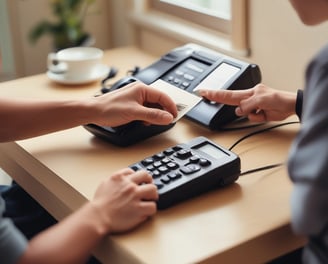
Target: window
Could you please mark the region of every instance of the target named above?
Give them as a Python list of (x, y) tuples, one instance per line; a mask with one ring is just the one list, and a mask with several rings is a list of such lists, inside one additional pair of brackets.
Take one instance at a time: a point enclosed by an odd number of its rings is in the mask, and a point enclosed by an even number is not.
[(230, 0), (152, 0), (151, 4), (153, 8), (163, 12), (168, 13), (203, 26), (210, 29), (218, 30), (221, 32), (228, 34), (230, 33), (231, 5)]
[(149, 29), (160, 34), (165, 34), (180, 41), (187, 42), (193, 42), (197, 44), (203, 45), (231, 55), (246, 56), (249, 54), (247, 39), (247, 8), (248, 0), (134, 0), (134, 11), (130, 16), (135, 24), (141, 27)]
[(159, 0), (159, 2), (167, 3), (173, 5), (178, 6), (198, 12), (210, 15), (221, 18), (230, 19), (230, 0), (174, 0), (176, 1), (170, 0)]

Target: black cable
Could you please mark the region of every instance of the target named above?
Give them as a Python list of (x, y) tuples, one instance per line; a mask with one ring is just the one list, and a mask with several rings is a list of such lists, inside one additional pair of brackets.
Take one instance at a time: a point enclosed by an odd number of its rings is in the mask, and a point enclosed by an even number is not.
[(222, 127), (218, 129), (221, 131), (232, 131), (246, 129), (262, 126), (263, 125), (267, 123), (257, 123), (259, 124), (254, 124), (242, 126), (230, 127)]
[(133, 76), (140, 72), (141, 68), (142, 67), (136, 66), (132, 69), (127, 71), (127, 75), (129, 76)]
[[(124, 78), (123, 78), (119, 80), (115, 83), (110, 85), (107, 85), (107, 81), (112, 78), (115, 77), (118, 71), (116, 68), (112, 67), (107, 77), (102, 80), (101, 83), (101, 93), (104, 94), (109, 92), (114, 89), (113, 88), (114, 86), (116, 90), (118, 88), (116, 85), (122, 81), (124, 80)], [(125, 79), (129, 79), (127, 77), (129, 76), (133, 76), (138, 73), (141, 69), (139, 66), (135, 66), (133, 69), (128, 71)], [(126, 82), (122, 82), (120, 85), (119, 88), (131, 82), (133, 77), (131, 77), (131, 81), (124, 83)], [(135, 78), (134, 80), (136, 80)]]
[(107, 76), (101, 81), (101, 92), (102, 94), (106, 93), (110, 91), (110, 87), (109, 89), (106, 85), (106, 82), (110, 79), (115, 77), (118, 71), (118, 69), (114, 67), (111, 67), (109, 72)]
[(290, 122), (287, 122), (276, 125), (259, 130), (253, 132), (246, 135), (235, 142), (235, 143), (228, 149), (231, 150), (238, 144), (242, 141), (254, 135), (259, 134), (263, 132), (265, 132), (273, 129), (279, 127), (292, 124), (296, 124), (300, 122), (298, 121), (294, 121)]
[[(291, 122), (287, 122), (276, 125), (259, 130), (253, 132), (246, 135), (235, 142), (229, 149), (230, 150), (231, 150), (238, 144), (242, 141), (254, 135), (271, 130), (275, 128), (276, 128), (287, 125), (301, 123), (298, 121), (293, 121)], [(277, 163), (275, 164), (268, 165), (261, 167), (260, 167), (243, 172), (241, 172), (240, 176), (242, 176), (260, 171), (276, 168), (281, 166), (285, 164), (286, 163)]]
[(260, 171), (271, 169), (282, 166), (283, 165), (285, 164), (283, 163), (276, 163), (278, 164), (273, 164), (261, 167), (260, 167), (253, 169), (243, 172), (240, 173), (240, 176), (242, 176), (253, 173)]

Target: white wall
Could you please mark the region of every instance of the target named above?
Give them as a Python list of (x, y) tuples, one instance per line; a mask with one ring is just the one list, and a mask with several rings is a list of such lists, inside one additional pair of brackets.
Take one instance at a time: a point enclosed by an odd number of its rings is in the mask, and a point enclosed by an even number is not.
[(249, 26), (251, 53), (250, 59), (259, 64), (262, 70), (264, 81), (273, 87), (285, 90), (293, 90), (303, 87), (304, 79), (304, 71), (308, 61), (328, 40), (328, 23), (313, 27), (306, 26), (301, 23), (296, 13), (288, 1), (284, 0), (250, 0), (250, 17)]
[(14, 77), (15, 70), (13, 61), (14, 61), (13, 57), (12, 48), (12, 43), (10, 38), (9, 25), (8, 15), (6, 11), (7, 9), (6, 1), (0, 1), (0, 56), (0, 80), (7, 80), (5, 79)]

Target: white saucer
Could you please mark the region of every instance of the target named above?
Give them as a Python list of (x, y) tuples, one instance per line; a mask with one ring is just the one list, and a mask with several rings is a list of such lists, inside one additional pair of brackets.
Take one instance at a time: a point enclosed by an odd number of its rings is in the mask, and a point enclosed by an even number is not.
[(74, 85), (83, 84), (95, 81), (106, 77), (110, 71), (110, 67), (106, 65), (102, 64), (101, 64), (96, 67), (96, 68), (90, 75), (86, 76), (68, 76), (64, 73), (54, 73), (50, 71), (47, 71), (47, 75), (51, 80), (61, 84), (65, 84)]

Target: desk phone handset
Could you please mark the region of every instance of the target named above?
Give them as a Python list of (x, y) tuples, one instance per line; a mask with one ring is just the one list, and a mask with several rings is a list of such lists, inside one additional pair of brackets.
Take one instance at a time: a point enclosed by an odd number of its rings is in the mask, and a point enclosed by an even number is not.
[(143, 169), (148, 170), (153, 177), (154, 182), (158, 189), (159, 198), (157, 202), (158, 209), (164, 209), (190, 198), (211, 190), (231, 184), (237, 180), (240, 174), (240, 158), (234, 153), (218, 145), (204, 137), (198, 137), (186, 143), (175, 145), (129, 166), (136, 171)]
[[(110, 90), (118, 89), (134, 81), (139, 80), (149, 85), (159, 79), (160, 79), (188, 92), (193, 93), (197, 89), (201, 87), (209, 89), (246, 89), (254, 86), (261, 81), (261, 74), (258, 66), (232, 58), (209, 49), (193, 44), (187, 44), (187, 45), (174, 49), (149, 66), (139, 71), (132, 76), (128, 76), (114, 83)], [(95, 135), (105, 139), (116, 145), (127, 146), (170, 129), (174, 124), (163, 126), (154, 125), (144, 126), (139, 120), (116, 128), (98, 126), (93, 124), (86, 125), (85, 128)], [(188, 118), (209, 128), (215, 130), (237, 119), (235, 112), (235, 107), (215, 103), (205, 100), (201, 100), (194, 108), (185, 115)]]

